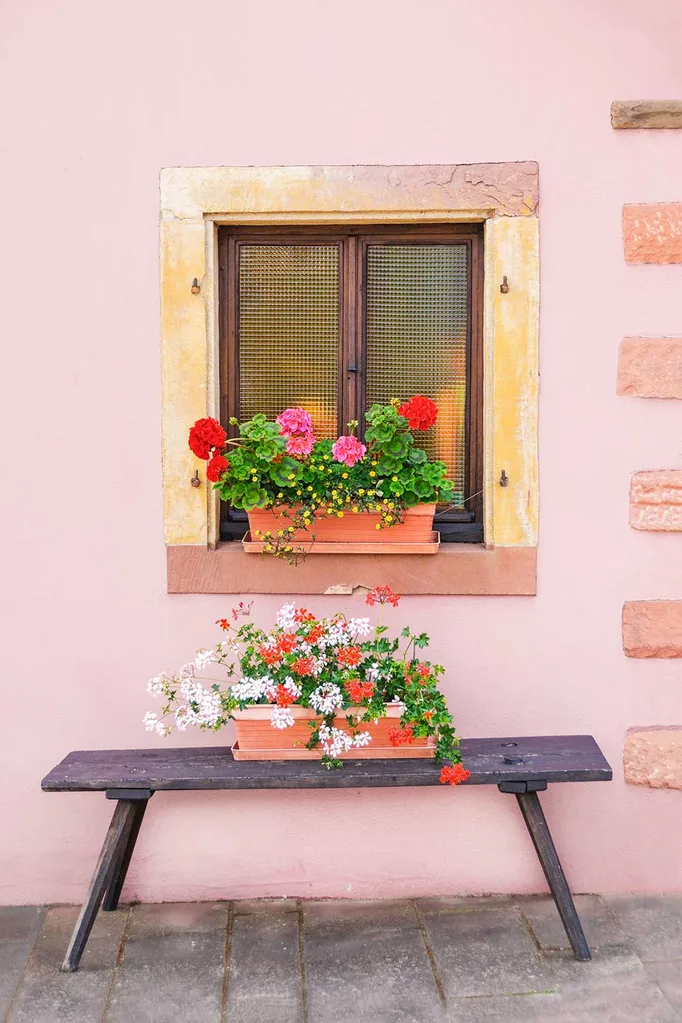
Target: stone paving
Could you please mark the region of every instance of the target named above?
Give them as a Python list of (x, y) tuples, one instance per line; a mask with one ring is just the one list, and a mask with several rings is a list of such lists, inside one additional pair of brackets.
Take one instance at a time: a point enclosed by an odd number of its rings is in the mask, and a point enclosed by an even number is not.
[(5, 1023), (328, 1023), (475, 1023), (481, 1019), (512, 1023), (650, 1023), (682, 1022), (682, 896), (584, 896), (575, 899), (595, 958), (589, 964), (574, 961), (550, 897), (433, 898), (372, 902), (270, 900), (253, 902), (137, 905), (99, 916), (79, 971), (64, 975), (59, 969), (78, 910), (74, 907), (0, 907), (0, 1019)]

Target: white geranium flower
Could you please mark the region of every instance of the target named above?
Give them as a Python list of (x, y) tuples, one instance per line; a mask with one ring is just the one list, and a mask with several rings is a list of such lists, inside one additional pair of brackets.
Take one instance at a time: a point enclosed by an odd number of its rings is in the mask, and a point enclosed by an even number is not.
[(330, 713), (343, 705), (343, 697), (340, 688), (336, 685), (332, 683), (324, 683), (310, 694), (309, 701), (311, 706), (320, 713), (325, 714)]
[(146, 730), (151, 732), (156, 730), (158, 719), (158, 715), (153, 712), (147, 712), (144, 716), (143, 722)]
[(271, 715), (271, 726), (278, 729), (284, 729), (294, 725), (294, 719), (290, 709), (291, 708), (274, 706)]
[(363, 617), (361, 618), (351, 618), (346, 625), (353, 640), (370, 635), (372, 629), (369, 617)]
[(215, 652), (203, 649), (198, 651), (194, 662), (197, 672), (202, 670), (215, 660)]
[(287, 603), (278, 611), (276, 618), (276, 624), (284, 630), (290, 630), (295, 624), (295, 612), (296, 608), (294, 603)]
[(161, 674), (148, 680), (147, 688), (147, 692), (154, 696), (159, 696), (163, 695), (165, 686), (168, 681), (167, 677), (164, 672)]

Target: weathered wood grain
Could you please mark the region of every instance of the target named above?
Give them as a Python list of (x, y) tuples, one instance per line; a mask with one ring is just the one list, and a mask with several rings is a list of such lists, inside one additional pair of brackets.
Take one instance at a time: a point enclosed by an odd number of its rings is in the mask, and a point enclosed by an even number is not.
[[(77, 751), (71, 753), (42, 780), (44, 791), (79, 791), (117, 789), (183, 790), (210, 789), (362, 788), (367, 787), (424, 786), (439, 784), (440, 765), (432, 760), (381, 760), (345, 762), (340, 770), (326, 770), (316, 761), (235, 761), (228, 747)], [(611, 780), (612, 770), (592, 736), (507, 737), (463, 739), (461, 745), (464, 765), (471, 773), (468, 785), (498, 784), (502, 781), (545, 780), (549, 782), (600, 781)]]

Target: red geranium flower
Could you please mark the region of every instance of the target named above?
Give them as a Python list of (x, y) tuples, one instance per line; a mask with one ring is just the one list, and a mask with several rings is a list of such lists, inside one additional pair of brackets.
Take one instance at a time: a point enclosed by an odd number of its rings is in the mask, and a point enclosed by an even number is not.
[(400, 598), (388, 585), (381, 585), (369, 591), (366, 598), (366, 602), (369, 606), (373, 606), (377, 603), (382, 604), (390, 603), (393, 607), (397, 606)]
[(294, 701), (294, 695), (283, 685), (281, 684), (276, 687), (275, 694), (276, 703), (278, 707), (289, 707)]
[(281, 660), (281, 652), (278, 646), (270, 647), (261, 644), (258, 651), (260, 655), (267, 664), (271, 666)]
[(315, 624), (308, 634), (306, 638), (308, 643), (316, 643), (323, 636), (325, 631), (323, 626), (319, 624)]
[(372, 697), (375, 688), (373, 683), (368, 681), (362, 681), (359, 679), (350, 679), (345, 683), (345, 687), (353, 703), (357, 704), (361, 703), (363, 699), (368, 699)]
[(362, 653), (360, 648), (356, 646), (351, 646), (344, 648), (340, 648), (337, 653), (337, 660), (340, 666), (346, 666), (355, 667), (359, 662), (362, 656)]
[(292, 671), (301, 676), (310, 675), (314, 666), (314, 658), (310, 657), (304, 657), (296, 659), (292, 666)]
[(223, 449), (227, 440), (227, 436), (225, 431), (217, 420), (209, 417), (198, 420), (191, 428), (189, 432), (189, 447), (196, 456), (205, 460), (209, 459), (212, 448)]
[(297, 644), (297, 637), (289, 634), (283, 634), (278, 641), (279, 648), (284, 653), (289, 653), (293, 652)]
[(390, 729), (388, 737), (391, 744), (396, 747), (402, 745), (406, 745), (411, 744), (414, 740), (413, 725), (410, 724), (404, 727), (395, 726)]
[(300, 608), (295, 611), (294, 618), (295, 622), (300, 623), (314, 622), (317, 620), (315, 615), (304, 608)]
[(208, 463), (206, 471), (206, 477), (211, 482), (218, 482), (223, 474), (229, 469), (229, 461), (223, 456), (215, 453)]
[(461, 764), (457, 764), (450, 766), (446, 766), (442, 768), (439, 781), (444, 784), (456, 785), (467, 780), (470, 776), (470, 771), (466, 770)]
[(408, 420), (409, 426), (411, 430), (419, 430), (424, 431), (431, 427), (436, 421), (438, 410), (437, 406), (434, 401), (427, 397), (419, 395), (415, 395), (398, 408), (398, 413)]
[(218, 624), (222, 630), (226, 631), (230, 629), (230, 625), (227, 619), (224, 618), (216, 620), (215, 624)]

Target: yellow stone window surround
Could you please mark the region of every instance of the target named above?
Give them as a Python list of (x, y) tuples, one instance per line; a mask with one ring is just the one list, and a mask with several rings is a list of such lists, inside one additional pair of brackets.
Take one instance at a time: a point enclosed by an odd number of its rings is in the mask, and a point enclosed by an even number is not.
[[(534, 593), (538, 518), (538, 470), (537, 466), (539, 281), (538, 168), (533, 162), (485, 165), (165, 168), (161, 173), (161, 299), (163, 398), (163, 470), (165, 541), (168, 549), (168, 589), (172, 592), (347, 592), (355, 586), (394, 580), (404, 593)], [(398, 224), (484, 221), (485, 281), (484, 306), (484, 546), (449, 544), (435, 556), (311, 557), (295, 569), (274, 559), (244, 554), (239, 544), (219, 544), (219, 501), (205, 478), (205, 462), (194, 458), (187, 445), (188, 427), (199, 417), (219, 415), (219, 352), (217, 266), (217, 234), (221, 224)], [(201, 483), (197, 488), (190, 483), (196, 469)], [(502, 469), (509, 482), (500, 487)]]

